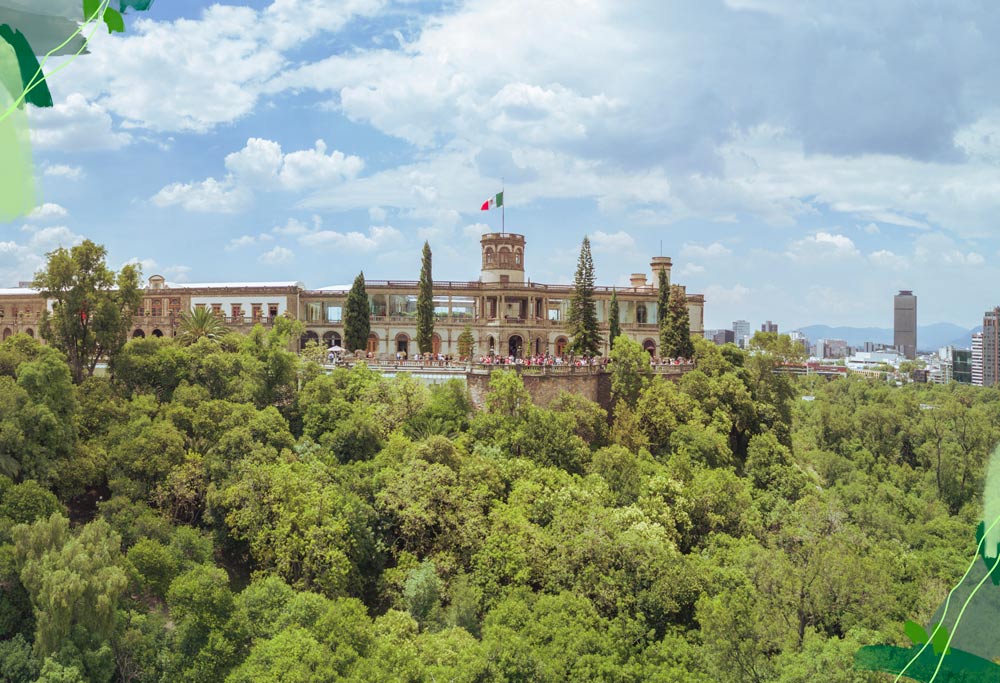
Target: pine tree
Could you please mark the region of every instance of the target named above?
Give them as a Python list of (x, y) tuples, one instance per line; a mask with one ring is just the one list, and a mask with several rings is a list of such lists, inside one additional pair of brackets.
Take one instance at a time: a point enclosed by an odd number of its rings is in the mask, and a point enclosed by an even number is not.
[(660, 344), (660, 356), (665, 357), (669, 357), (668, 348), (671, 346), (673, 334), (670, 328), (671, 320), (669, 315), (670, 305), (670, 285), (666, 274), (666, 270), (661, 268), (659, 272), (657, 314), (657, 319)]
[(690, 324), (686, 293), (683, 287), (676, 285), (671, 285), (669, 315), (671, 334), (671, 343), (669, 357), (691, 358), (694, 354), (694, 347), (690, 335)]
[(432, 256), (429, 244), (425, 241), (422, 253), (422, 259), (417, 302), (417, 343), (418, 349), (421, 354), (432, 352), (433, 347), (434, 311), (432, 269)]
[(569, 348), (570, 353), (589, 356), (597, 355), (601, 342), (594, 298), (594, 270), (589, 239), (585, 236), (582, 243), (574, 283), (574, 293), (571, 300), (568, 323), (568, 332), (572, 339)]
[(615, 289), (613, 289), (610, 303), (609, 318), (609, 346), (613, 347), (614, 341), (621, 333), (619, 318), (619, 306)]
[(346, 301), (344, 315), (344, 348), (350, 352), (366, 348), (368, 337), (370, 333), (370, 310), (368, 298), (365, 288), (365, 281), (363, 271), (355, 279)]

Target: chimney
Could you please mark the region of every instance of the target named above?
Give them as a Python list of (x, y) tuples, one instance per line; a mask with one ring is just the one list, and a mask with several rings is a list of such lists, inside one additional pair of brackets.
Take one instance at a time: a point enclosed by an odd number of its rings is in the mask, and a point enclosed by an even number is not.
[(630, 281), (631, 287), (636, 288), (642, 288), (646, 286), (646, 278), (645, 274), (641, 273), (632, 273), (630, 277)]
[(652, 282), (653, 288), (658, 287), (659, 281), (659, 274), (661, 270), (665, 270), (668, 282), (670, 282), (672, 262), (670, 257), (657, 256), (652, 258), (651, 262)]

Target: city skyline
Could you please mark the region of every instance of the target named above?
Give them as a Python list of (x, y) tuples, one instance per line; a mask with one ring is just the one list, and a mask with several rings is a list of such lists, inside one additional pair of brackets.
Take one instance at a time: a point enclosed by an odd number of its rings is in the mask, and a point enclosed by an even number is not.
[(348, 282), (362, 269), (372, 279), (416, 279), (423, 240), (432, 245), (436, 279), (465, 279), (477, 263), (479, 234), (499, 228), (499, 211), (479, 211), (483, 201), (503, 189), (507, 229), (525, 235), (533, 256), (526, 264), (527, 276), (539, 282), (569, 283), (583, 234), (591, 236), (599, 284), (626, 286), (634, 265), (657, 253), (673, 257), (676, 278), (706, 297), (706, 328), (726, 328), (735, 319), (774, 320), (783, 331), (814, 324), (891, 327), (887, 294), (906, 288), (920, 292), (921, 320), (973, 327), (996, 301), (954, 294), (997, 279), (1000, 240), (990, 234), (1000, 170), (1000, 98), (996, 75), (973, 64), (992, 64), (1000, 48), (988, 40), (989, 26), (1000, 24), (1000, 10), (955, 6), (929, 24), (902, 7), (845, 6), (820, 13), (795, 3), (742, 0), (692, 6), (545, 3), (399, 3), (365, 0), (349, 3), (259, 2), (203, 7), (158, 2), (121, 36), (96, 35), (89, 53), (51, 79), (55, 108), (28, 110), (44, 203), (31, 217), (0, 225), (0, 287), (29, 279), (47, 250), (86, 238), (108, 245), (111, 266), (139, 260), (146, 272), (177, 281), (303, 280), (310, 288)]

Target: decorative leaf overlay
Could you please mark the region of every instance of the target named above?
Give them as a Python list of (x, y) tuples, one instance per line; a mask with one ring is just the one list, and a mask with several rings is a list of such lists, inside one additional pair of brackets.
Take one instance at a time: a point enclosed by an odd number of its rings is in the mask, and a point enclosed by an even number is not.
[(931, 642), (934, 653), (938, 656), (946, 655), (951, 653), (951, 648), (946, 647), (949, 639), (947, 630), (942, 623), (938, 623), (935, 627), (931, 637)]
[(997, 558), (1000, 557), (1000, 543), (997, 544), (996, 551), (991, 559), (988, 555), (986, 545), (982, 542), (985, 534), (985, 522), (980, 522), (977, 528), (976, 535), (977, 544), (980, 549), (980, 554), (990, 574), (989, 575), (993, 585), (1000, 585), (1000, 565), (993, 569), (997, 563)]
[(916, 645), (920, 645), (928, 642), (929, 638), (924, 628), (919, 624), (912, 620), (907, 620), (904, 625), (904, 634)]
[(104, 12), (103, 17), (104, 21), (108, 28), (109, 33), (116, 32), (124, 32), (125, 29), (124, 20), (121, 14), (116, 10), (109, 7)]
[(101, 0), (83, 0), (83, 13), (85, 21), (90, 21), (95, 19), (98, 14), (102, 4)]

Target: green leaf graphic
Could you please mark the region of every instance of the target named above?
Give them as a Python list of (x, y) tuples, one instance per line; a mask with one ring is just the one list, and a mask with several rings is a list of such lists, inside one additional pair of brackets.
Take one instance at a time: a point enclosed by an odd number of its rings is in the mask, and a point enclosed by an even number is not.
[[(945, 651), (948, 641), (948, 634), (947, 630), (943, 625), (939, 623), (934, 628), (931, 639), (932, 646), (935, 654), (939, 656), (943, 653), (947, 654)], [(950, 653), (950, 648), (947, 649)]]
[(111, 8), (107, 8), (104, 13), (103, 17), (110, 33), (113, 32), (124, 32), (125, 28), (123, 17), (118, 11)]
[(85, 20), (90, 20), (94, 18), (100, 8), (101, 0), (83, 0), (83, 12)]
[(928, 642), (928, 636), (924, 628), (916, 622), (912, 620), (907, 620), (904, 625), (904, 632), (909, 639), (915, 644), (922, 644)]

